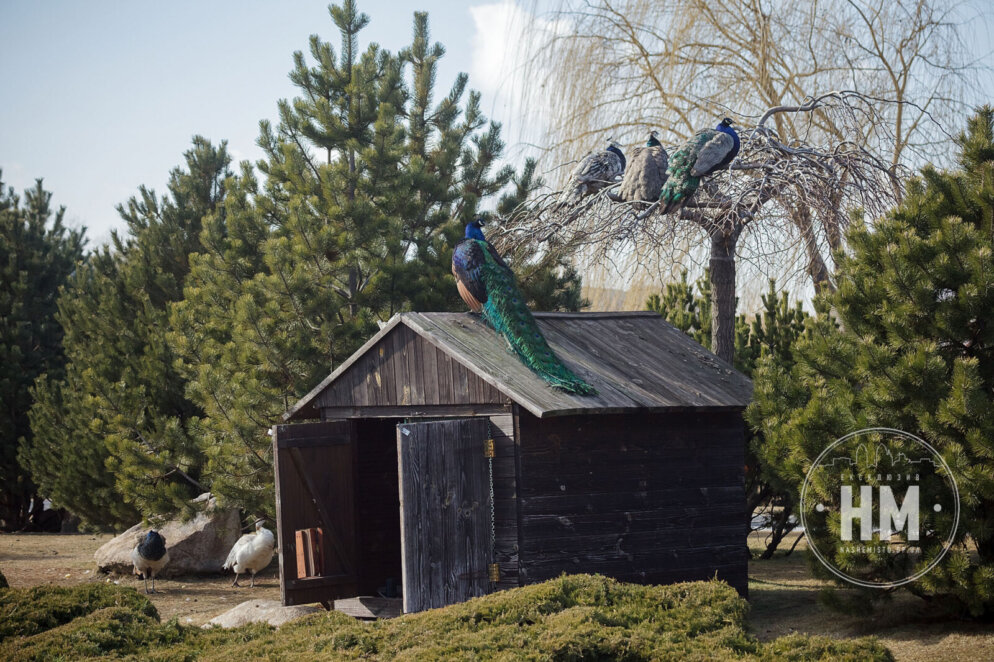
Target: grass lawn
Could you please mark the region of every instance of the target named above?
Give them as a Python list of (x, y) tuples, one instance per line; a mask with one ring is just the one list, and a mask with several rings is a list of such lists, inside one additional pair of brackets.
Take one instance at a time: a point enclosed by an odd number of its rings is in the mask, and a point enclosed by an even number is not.
[[(989, 624), (965, 622), (939, 616), (929, 611), (921, 600), (901, 591), (890, 604), (870, 617), (850, 617), (828, 609), (818, 603), (818, 593), (827, 583), (812, 577), (808, 565), (806, 543), (802, 540), (793, 554), (785, 556), (779, 550), (774, 558), (767, 560), (752, 559), (749, 570), (749, 600), (751, 607), (748, 621), (754, 635), (764, 641), (795, 632), (845, 638), (873, 635), (889, 648), (898, 661), (930, 662), (994, 660), (994, 628)], [(748, 543), (754, 553), (764, 549), (761, 534), (753, 534)], [(792, 534), (782, 547), (789, 548), (795, 539)]]
[[(746, 623), (751, 635), (763, 642), (794, 634), (822, 635), (837, 639), (850, 639), (870, 635), (877, 637), (899, 660), (929, 661), (994, 659), (994, 629), (988, 624), (978, 624), (947, 619), (928, 613), (921, 601), (909, 595), (898, 595), (888, 607), (871, 617), (849, 617), (820, 606), (817, 597), (825, 583), (811, 577), (807, 564), (807, 553), (803, 540), (790, 557), (778, 553), (772, 560), (753, 560), (750, 565), (750, 608)], [(36, 535), (0, 535), (0, 566), (12, 587), (93, 585), (117, 582), (119, 586), (141, 588), (141, 581), (135, 577), (109, 577), (95, 573), (92, 554), (109, 536), (40, 534)], [(149, 596), (163, 623), (175, 618), (179, 625), (199, 625), (244, 600), (257, 598), (278, 599), (278, 583), (273, 567), (264, 572), (255, 590), (231, 588), (229, 576), (169, 579), (156, 582), (160, 593)], [(750, 541), (753, 551), (761, 549), (762, 539), (755, 535)], [(270, 647), (280, 639), (265, 636)], [(306, 638), (313, 635), (302, 630), (298, 634)], [(391, 630), (403, 630), (399, 621)]]

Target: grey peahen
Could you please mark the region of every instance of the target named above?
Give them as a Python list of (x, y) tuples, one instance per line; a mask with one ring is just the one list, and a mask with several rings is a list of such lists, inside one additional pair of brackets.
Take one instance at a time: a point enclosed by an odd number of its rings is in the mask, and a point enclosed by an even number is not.
[(668, 163), (668, 154), (657, 138), (657, 133), (654, 129), (649, 134), (646, 145), (632, 150), (630, 160), (626, 168), (620, 185), (618, 199), (622, 201), (633, 202), (654, 202), (659, 198), (662, 187), (666, 179), (666, 174)]
[(584, 198), (616, 182), (617, 178), (624, 172), (626, 164), (625, 156), (616, 143), (609, 140), (608, 145), (604, 150), (593, 152), (585, 156), (570, 173), (566, 184), (558, 200), (557, 207), (577, 204)]

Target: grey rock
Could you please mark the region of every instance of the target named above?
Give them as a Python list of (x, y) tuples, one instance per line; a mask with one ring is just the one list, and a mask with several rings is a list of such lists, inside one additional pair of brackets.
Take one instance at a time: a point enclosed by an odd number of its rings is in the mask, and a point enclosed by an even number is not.
[(202, 627), (211, 627), (234, 628), (248, 624), (263, 622), (278, 627), (285, 623), (314, 613), (323, 612), (322, 607), (302, 605), (296, 606), (283, 606), (279, 601), (271, 600), (248, 600), (212, 619)]
[(95, 552), (94, 557), (100, 571), (124, 574), (133, 573), (131, 554), (140, 536), (151, 528), (156, 528), (165, 538), (170, 561), (156, 577), (171, 577), (190, 574), (210, 574), (223, 572), (222, 566), (232, 546), (241, 534), (241, 522), (237, 509), (222, 510), (217, 508), (215, 500), (208, 492), (195, 499), (194, 503), (205, 503), (206, 507), (191, 520), (186, 522), (175, 520), (153, 527), (139, 523), (106, 543)]

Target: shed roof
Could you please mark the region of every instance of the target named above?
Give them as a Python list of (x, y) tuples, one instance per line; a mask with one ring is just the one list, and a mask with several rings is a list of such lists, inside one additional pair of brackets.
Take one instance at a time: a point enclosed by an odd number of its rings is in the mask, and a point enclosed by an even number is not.
[(403, 325), (537, 417), (643, 411), (652, 412), (676, 409), (743, 409), (752, 398), (752, 381), (652, 312), (606, 312), (602, 313), (535, 313), (536, 321), (552, 348), (568, 367), (598, 390), (597, 396), (576, 396), (553, 389), (522, 363), (499, 336), (477, 316), (467, 313), (404, 313), (394, 316), (377, 334), (288, 411), (283, 418), (305, 418), (314, 413), (315, 400), (337, 380), (347, 374), (376, 344)]

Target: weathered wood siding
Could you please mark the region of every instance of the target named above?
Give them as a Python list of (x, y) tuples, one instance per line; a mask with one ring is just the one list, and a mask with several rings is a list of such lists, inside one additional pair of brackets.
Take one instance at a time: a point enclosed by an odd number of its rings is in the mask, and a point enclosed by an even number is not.
[(446, 406), (452, 416), (462, 413), (457, 406), (498, 405), (509, 403), (509, 399), (481, 378), (406, 326), (401, 323), (359, 358), (318, 396), (315, 404), (327, 418), (364, 415), (362, 411), (351, 413), (349, 409), (384, 407), (405, 408), (407, 412), (391, 414), (402, 416), (418, 415), (412, 409), (418, 407)]
[(741, 414), (728, 412), (655, 414), (638, 416), (610, 415), (539, 419), (522, 411), (518, 417), (518, 486), (520, 517), (519, 570), (522, 583), (538, 582), (566, 572), (602, 573), (625, 581), (656, 583), (708, 579), (716, 574), (744, 594), (747, 584), (744, 479), (744, 427)]
[[(283, 605), (290, 605), (323, 602), (329, 604), (335, 598), (353, 596), (357, 590), (357, 572), (354, 469), (355, 449), (352, 423), (345, 421), (276, 426), (273, 440), (281, 594)], [(324, 574), (319, 577), (298, 578), (295, 531), (319, 526), (324, 530), (323, 561)]]
[(491, 504), (485, 443), (488, 438), (486, 418), (473, 418), (421, 423), (407, 423), (397, 426), (401, 505), (401, 541), (403, 552), (403, 603), (406, 614), (441, 607), (485, 594), (490, 591), (488, 568), (492, 560), (490, 517)]
[(494, 549), (495, 561), (500, 567), (500, 581), (492, 588), (500, 590), (519, 586), (518, 549), (518, 509), (517, 490), (516, 449), (514, 435), (514, 418), (511, 414), (490, 416), (490, 432), (495, 443), (495, 457), (493, 461), (494, 503)]

